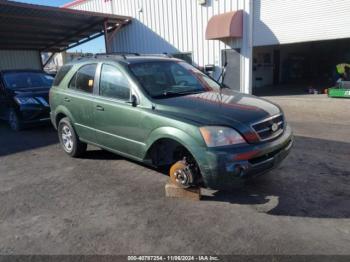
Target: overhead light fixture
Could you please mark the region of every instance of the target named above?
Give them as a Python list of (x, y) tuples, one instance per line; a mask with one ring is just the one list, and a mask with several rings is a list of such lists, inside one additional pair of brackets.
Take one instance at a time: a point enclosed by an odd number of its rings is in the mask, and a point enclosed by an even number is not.
[(207, 0), (197, 0), (198, 2), (198, 4), (203, 5), (205, 5), (207, 2)]

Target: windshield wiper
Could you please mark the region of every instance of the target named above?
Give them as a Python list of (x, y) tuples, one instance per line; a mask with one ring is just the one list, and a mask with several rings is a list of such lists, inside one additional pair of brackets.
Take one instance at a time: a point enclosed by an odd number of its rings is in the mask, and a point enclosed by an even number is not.
[(192, 94), (196, 94), (204, 92), (204, 90), (193, 90), (189, 91), (185, 91), (179, 92), (171, 91), (167, 91), (162, 94), (154, 96), (152, 97), (155, 98), (163, 98), (175, 96), (179, 96)]

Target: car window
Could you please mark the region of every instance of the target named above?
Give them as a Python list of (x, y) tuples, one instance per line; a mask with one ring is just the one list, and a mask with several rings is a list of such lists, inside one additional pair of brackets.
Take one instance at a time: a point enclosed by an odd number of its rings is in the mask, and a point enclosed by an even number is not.
[(127, 79), (122, 73), (119, 69), (114, 66), (106, 64), (105, 63), (102, 67), (100, 81), (100, 95), (106, 97), (119, 99), (124, 100), (129, 100), (130, 96), (130, 88), (129, 83)]
[(54, 80), (53, 85), (56, 86), (60, 85), (61, 82), (66, 75), (70, 70), (72, 67), (72, 65), (64, 65), (66, 66), (62, 66), (58, 72)]
[(174, 78), (176, 86), (177, 85), (184, 85), (195, 86), (197, 85), (197, 81), (196, 78), (193, 77), (193, 74), (184, 67), (183, 67), (176, 63), (174, 63), (171, 67), (171, 72)]
[(84, 92), (89, 93), (93, 93), (94, 80), (97, 66), (97, 64), (90, 64), (82, 67), (78, 70), (71, 80), (69, 86), (69, 88), (78, 90)]
[(132, 64), (129, 67), (132, 73), (134, 74), (141, 85), (152, 98), (164, 98), (170, 96), (183, 95), (193, 93), (197, 93), (215, 90), (220, 90), (220, 85), (197, 69), (185, 62), (171, 61), (152, 61), (150, 62), (144, 62)]

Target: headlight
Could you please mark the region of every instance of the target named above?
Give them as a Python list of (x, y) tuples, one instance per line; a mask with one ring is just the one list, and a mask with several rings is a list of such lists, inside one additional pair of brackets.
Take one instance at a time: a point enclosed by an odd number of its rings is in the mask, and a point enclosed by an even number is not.
[(238, 144), (245, 143), (244, 139), (238, 132), (231, 128), (226, 127), (214, 126), (205, 126), (200, 128), (200, 131), (205, 142), (208, 147), (214, 147), (221, 146)]
[(39, 104), (39, 102), (35, 99), (31, 97), (16, 97), (14, 98), (17, 103), (21, 105), (34, 104)]

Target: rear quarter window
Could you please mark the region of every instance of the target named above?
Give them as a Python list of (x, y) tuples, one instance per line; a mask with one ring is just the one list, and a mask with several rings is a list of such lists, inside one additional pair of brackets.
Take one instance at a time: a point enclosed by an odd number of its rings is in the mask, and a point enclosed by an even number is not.
[(70, 70), (72, 67), (72, 65), (65, 65), (67, 66), (62, 66), (60, 70), (58, 72), (54, 80), (53, 85), (53, 86), (57, 86), (60, 85), (60, 84), (66, 75)]

